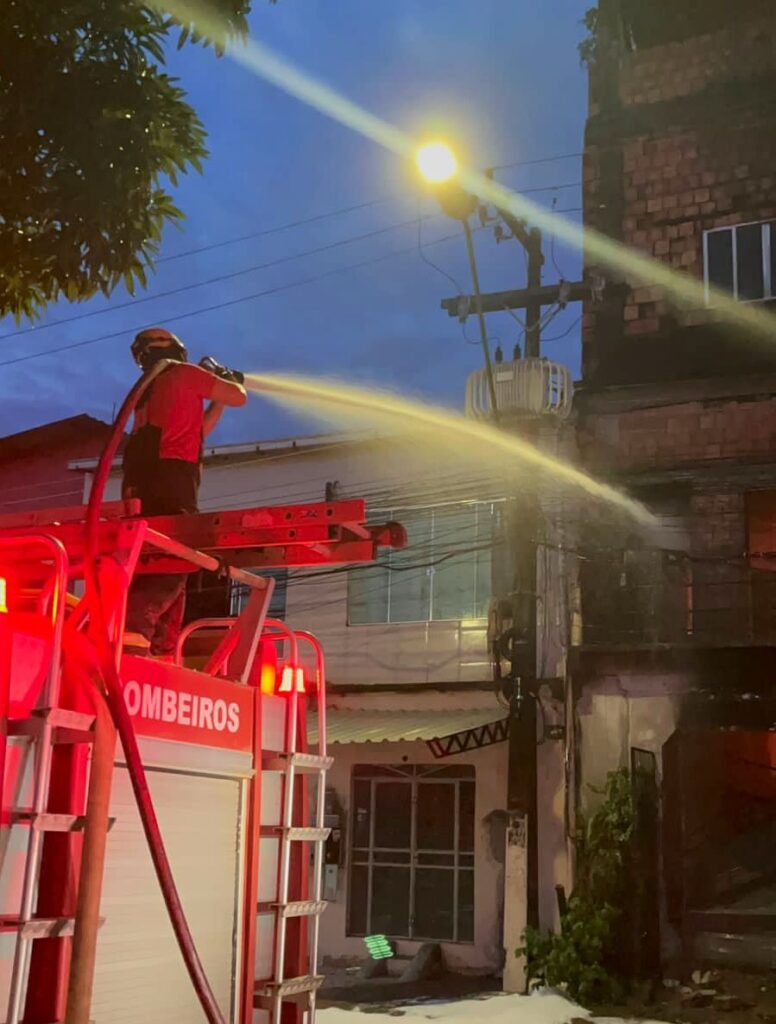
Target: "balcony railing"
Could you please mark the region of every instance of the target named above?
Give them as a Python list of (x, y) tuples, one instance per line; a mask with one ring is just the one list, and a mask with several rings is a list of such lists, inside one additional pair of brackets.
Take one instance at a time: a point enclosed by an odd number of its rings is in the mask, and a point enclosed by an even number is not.
[(776, 646), (776, 573), (751, 568), (744, 559), (690, 558), (687, 554), (657, 550), (630, 550), (622, 552), (590, 552), (581, 563), (580, 580), (582, 596), (583, 646), (592, 647), (637, 648), (667, 646)]

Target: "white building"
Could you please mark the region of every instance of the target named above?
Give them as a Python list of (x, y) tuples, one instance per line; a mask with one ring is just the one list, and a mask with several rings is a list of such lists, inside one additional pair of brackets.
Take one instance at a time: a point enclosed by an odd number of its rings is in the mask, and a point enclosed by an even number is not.
[[(507, 770), (506, 710), (494, 692), (486, 629), (494, 576), (506, 559), (497, 537), (506, 485), (429, 446), (415, 432), (412, 437), (340, 434), (208, 449), (199, 501), (201, 511), (321, 501), (327, 496), (364, 499), (374, 522), (400, 521), (410, 533), (407, 549), (385, 555), (377, 566), (278, 572), (273, 613), (294, 627), (311, 630), (322, 642), (327, 656), (329, 738), (336, 761), (329, 776), (328, 811), (342, 843), (330, 842), (326, 896), (331, 902), (322, 922), (321, 948), (325, 963), (346, 963), (365, 958), (364, 935), (383, 933), (397, 940), (400, 953), (412, 953), (423, 941), (439, 941), (450, 969), (495, 974), (504, 962), (503, 911)], [(566, 884), (564, 744), (547, 742), (539, 747), (539, 808), (540, 918), (546, 928), (555, 924), (555, 884)], [(435, 757), (452, 744), (465, 752)], [(548, 702), (544, 725), (554, 722), (552, 702)], [(105, 498), (118, 498), (117, 476)]]

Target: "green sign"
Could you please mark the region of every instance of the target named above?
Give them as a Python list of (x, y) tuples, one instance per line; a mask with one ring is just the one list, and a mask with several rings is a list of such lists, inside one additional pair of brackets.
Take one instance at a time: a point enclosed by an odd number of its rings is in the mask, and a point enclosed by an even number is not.
[(373, 960), (382, 960), (391, 958), (395, 955), (394, 950), (390, 941), (385, 935), (374, 935), (367, 936), (364, 940), (367, 950)]

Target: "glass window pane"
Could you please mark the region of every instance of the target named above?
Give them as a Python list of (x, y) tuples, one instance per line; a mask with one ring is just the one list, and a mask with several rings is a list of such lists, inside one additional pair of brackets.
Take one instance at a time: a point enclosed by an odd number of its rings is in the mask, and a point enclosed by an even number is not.
[(374, 846), (380, 848), (409, 849), (411, 844), (411, 784), (402, 782), (375, 782), (375, 805)]
[(397, 865), (410, 864), (411, 858), (411, 854), (409, 850), (403, 850), (392, 849), (384, 851), (377, 850), (373, 852), (373, 859), (375, 864), (390, 864)]
[(430, 593), (430, 579), (428, 563), (432, 560), (432, 544), (431, 537), (432, 519), (430, 511), (421, 513), (399, 513), (400, 520), (407, 530), (408, 542), (406, 548), (390, 553), (391, 577), (390, 606), (389, 616), (391, 622), (427, 621), (429, 617)]
[(348, 574), (348, 624), (387, 623), (388, 607), (388, 594), (389, 574), (387, 568), (380, 567), (380, 562), (387, 565), (387, 555), (383, 554), (378, 558), (378, 565), (350, 570)]
[(437, 564), (434, 569), (433, 588), (433, 619), (438, 620), (468, 618), (473, 617), (475, 608), (477, 528), (477, 505), (436, 512), (434, 522), (434, 560)]
[(738, 296), (740, 300), (750, 300), (761, 299), (764, 294), (762, 247), (762, 225), (756, 224), (741, 227), (737, 229), (737, 262)]
[(416, 844), (418, 849), (431, 850), (452, 850), (454, 846), (455, 806), (455, 784), (420, 782), (418, 786), (416, 834)]
[(458, 874), (458, 929), (457, 942), (474, 942), (474, 870), (460, 870)]
[(369, 781), (363, 780), (354, 781), (353, 792), (353, 823), (352, 842), (353, 848), (365, 848), (369, 847), (370, 827), (370, 813), (371, 785)]
[(373, 875), (371, 918), (369, 925), (371, 934), (383, 934), (396, 937), (409, 937), (409, 907), (410, 869), (398, 867), (374, 867)]
[(367, 935), (367, 900), (368, 870), (367, 866), (353, 865), (350, 872), (350, 883), (348, 895), (348, 932), (352, 935)]
[[(267, 614), (271, 618), (282, 620), (285, 618), (288, 580), (288, 570), (283, 568), (274, 570), (257, 570), (251, 569), (245, 570), (253, 574), (274, 579), (275, 585)], [(231, 604), (230, 615), (238, 615), (246, 605), (252, 589), (244, 585), (237, 585), (232, 588), (231, 595)]]
[(459, 786), (459, 850), (464, 851), (474, 851), (475, 795), (475, 786), (473, 782), (462, 782)]
[(728, 292), (734, 292), (733, 271), (733, 235), (731, 230), (711, 231), (707, 236), (707, 249), (708, 257), (707, 276), (710, 285)]
[(444, 868), (437, 869), (416, 869), (415, 882), (415, 902), (413, 928), (413, 937), (425, 939), (454, 939), (454, 911), (455, 897), (454, 888), (455, 872)]
[(421, 852), (416, 855), (416, 861), (418, 866), (429, 867), (446, 867), (451, 868), (455, 866), (455, 853), (433, 853)]
[(503, 534), (499, 529), (494, 507), (490, 505), (478, 506), (477, 518), (476, 544), (479, 549), (475, 555), (475, 573), (476, 577), (474, 607), (474, 618), (487, 618), (493, 590), (493, 564), (505, 561), (506, 549)]

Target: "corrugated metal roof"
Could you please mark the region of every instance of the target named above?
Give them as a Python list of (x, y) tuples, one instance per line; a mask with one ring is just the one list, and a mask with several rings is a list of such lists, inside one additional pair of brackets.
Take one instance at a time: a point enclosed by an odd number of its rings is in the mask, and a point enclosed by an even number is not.
[[(375, 710), (327, 709), (327, 737), (329, 743), (374, 743), (440, 739), (500, 721), (506, 717), (505, 712), (496, 705), (488, 709), (458, 709), (403, 711)], [(311, 716), (309, 727), (311, 743), (317, 741), (317, 716)]]

